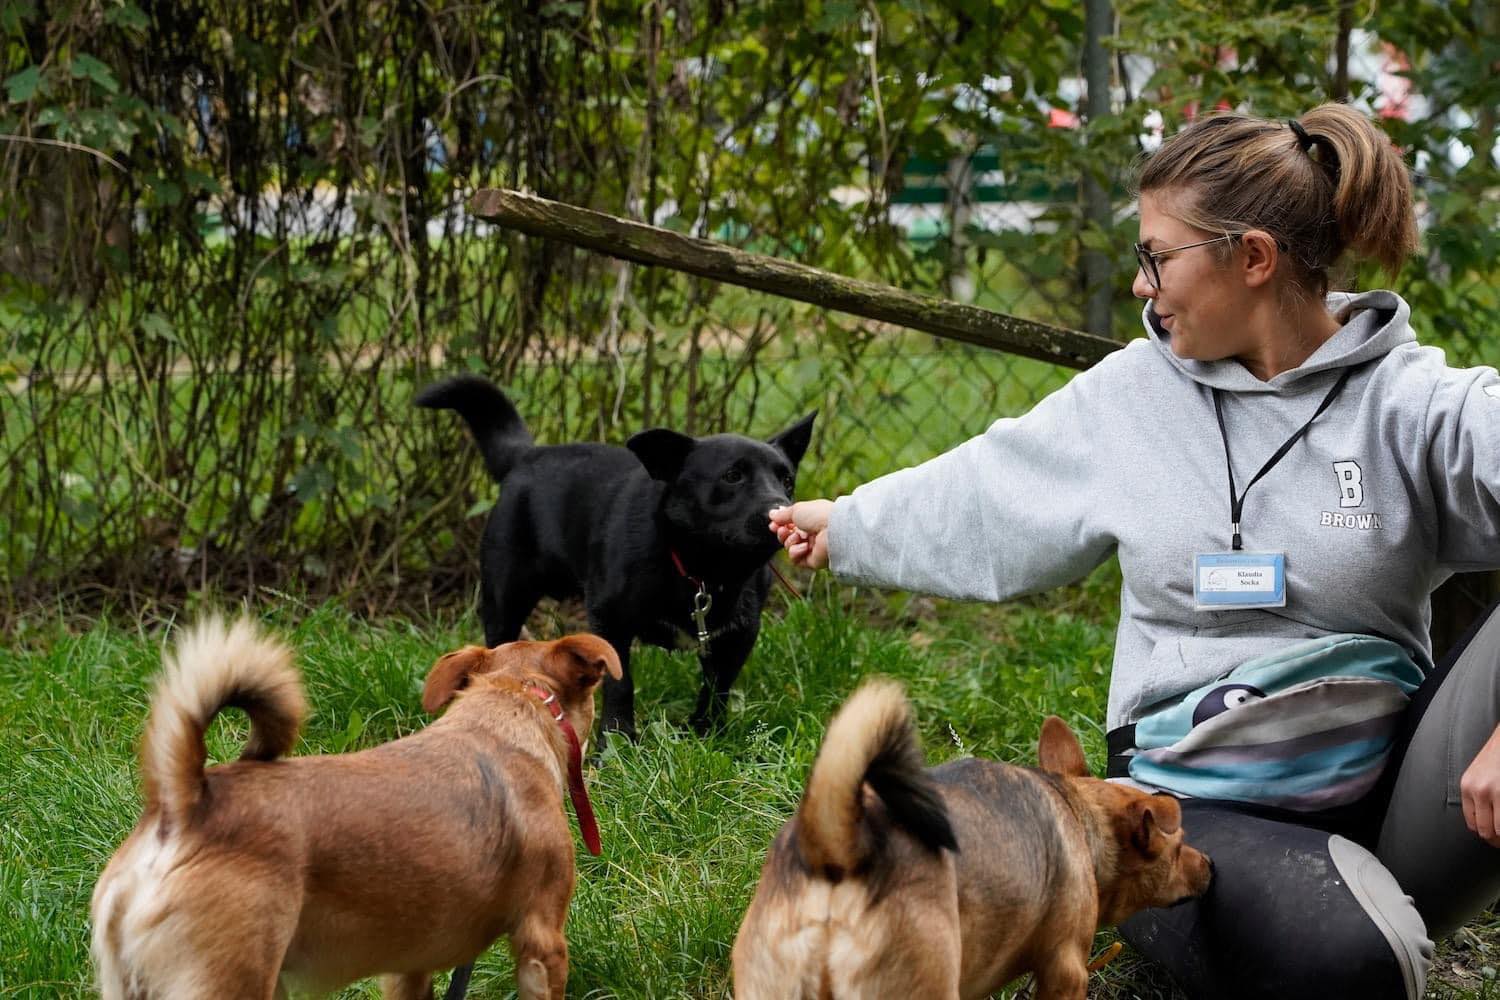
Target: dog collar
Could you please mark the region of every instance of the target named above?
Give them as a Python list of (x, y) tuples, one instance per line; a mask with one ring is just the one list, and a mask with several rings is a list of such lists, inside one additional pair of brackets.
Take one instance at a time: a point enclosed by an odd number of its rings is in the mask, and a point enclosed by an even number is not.
[(554, 692), (536, 684), (526, 684), (526, 690), (538, 698), (562, 730), (569, 746), (568, 779), (569, 792), (585, 844), (591, 854), (597, 856), (601, 854), (601, 843), (596, 819), (583, 781), (581, 745), (575, 730), (563, 711)]

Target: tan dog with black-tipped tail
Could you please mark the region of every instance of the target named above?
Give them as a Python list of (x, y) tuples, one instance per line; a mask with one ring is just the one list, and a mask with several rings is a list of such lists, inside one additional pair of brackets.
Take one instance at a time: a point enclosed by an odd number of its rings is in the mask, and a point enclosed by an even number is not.
[[(453, 700), (444, 717), (410, 736), (353, 754), (286, 758), (307, 709), (289, 649), (244, 620), (228, 628), (215, 618), (185, 633), (166, 660), (141, 747), (146, 809), (101, 876), (92, 898), (93, 950), (100, 990), (106, 999), (272, 998), (285, 988), (323, 992), (380, 972), (386, 997), (429, 996), (431, 972), (469, 962), (499, 936), (510, 937), (521, 998), (561, 1000), (568, 973), (563, 927), (574, 884), (574, 846), (561, 796), (571, 777), (581, 793), (575, 733), (591, 732), (594, 691), (605, 674), (620, 675), (614, 649), (594, 635), (462, 649), (441, 658), (430, 673), (422, 701), (432, 711)], [(243, 708), (251, 718), (251, 737), (240, 760), (205, 769), (204, 732), (214, 716), (227, 707)]]
[(1086, 997), (1089, 953), (1095, 930), (1140, 910), (1202, 895), (1211, 879), (1207, 857), (1183, 844), (1178, 802), (1090, 777), (1078, 741), (1060, 718), (1048, 718), (1042, 727), (1038, 770), (970, 758), (926, 770), (903, 690), (891, 682), (870, 682), (855, 693), (831, 722), (796, 815), (775, 839), (732, 952), (737, 1000), (852, 1000), (856, 998), (982, 998), (1028, 970), (1036, 973), (1038, 999)]

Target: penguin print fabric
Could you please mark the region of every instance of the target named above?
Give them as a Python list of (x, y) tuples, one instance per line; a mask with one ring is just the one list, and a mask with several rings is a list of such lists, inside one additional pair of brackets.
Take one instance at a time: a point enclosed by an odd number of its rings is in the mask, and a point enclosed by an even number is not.
[(1130, 778), (1184, 796), (1247, 802), (1301, 811), (1321, 810), (1355, 801), (1370, 790), (1384, 768), (1401, 716), (1424, 675), (1403, 648), (1390, 641), (1364, 635), (1340, 634), (1309, 640), (1247, 662), (1227, 674), (1143, 716), (1134, 724), (1134, 753), (1128, 760)]

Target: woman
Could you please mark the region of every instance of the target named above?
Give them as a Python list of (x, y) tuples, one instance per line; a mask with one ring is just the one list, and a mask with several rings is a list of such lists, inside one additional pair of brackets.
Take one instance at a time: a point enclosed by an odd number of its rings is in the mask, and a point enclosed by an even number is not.
[[(1131, 919), (1122, 933), (1195, 997), (1421, 997), (1434, 936), (1451, 932), (1500, 894), (1500, 614), (1493, 611), (1442, 665), (1431, 662), (1429, 594), (1451, 573), (1500, 567), (1500, 380), (1492, 368), (1454, 369), (1413, 339), (1407, 304), (1390, 291), (1327, 295), (1327, 271), (1345, 251), (1396, 271), (1417, 244), (1409, 179), (1397, 151), (1362, 114), (1326, 104), (1289, 123), (1230, 114), (1201, 119), (1164, 144), (1142, 169), (1135, 294), (1145, 300), (1146, 339), (1137, 339), (1035, 406), (930, 462), (876, 480), (835, 501), (807, 501), (771, 512), (771, 524), (797, 565), (831, 568), (841, 579), (992, 602), (1074, 581), (1115, 552), (1123, 570), (1122, 606), (1108, 706), (1112, 776), (1183, 795), (1187, 837), (1215, 861), (1215, 884), (1203, 901)], [(1179, 721), (1191, 730), (1151, 741)]]

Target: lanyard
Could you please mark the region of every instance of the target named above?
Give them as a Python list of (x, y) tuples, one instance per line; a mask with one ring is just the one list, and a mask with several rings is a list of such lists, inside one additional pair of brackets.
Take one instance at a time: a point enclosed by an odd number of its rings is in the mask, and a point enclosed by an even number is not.
[(1232, 547), (1236, 552), (1242, 549), (1240, 526), (1243, 505), (1250, 488), (1272, 469), (1307, 431), (1311, 425), (1331, 404), (1338, 395), (1353, 372), (1353, 366), (1345, 369), (1308, 421), (1281, 446), (1237, 496), (1229, 444), (1223, 418), (1220, 391), (1216, 388), (1211, 388), (1219, 428), (1224, 445), (1228, 475), (1232, 528)]

